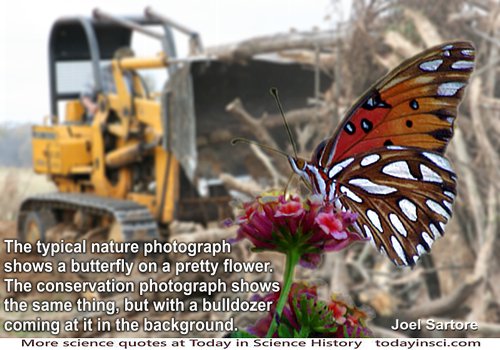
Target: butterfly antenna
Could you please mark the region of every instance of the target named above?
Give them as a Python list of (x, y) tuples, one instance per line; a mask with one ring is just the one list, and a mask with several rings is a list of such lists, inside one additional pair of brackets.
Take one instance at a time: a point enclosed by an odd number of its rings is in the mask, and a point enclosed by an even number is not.
[(292, 135), (291, 130), (287, 122), (281, 103), (278, 94), (278, 89), (274, 87), (270, 89), (271, 96), (272, 95), (273, 96), (275, 100), (281, 115), (283, 119), (284, 125), (287, 131), (290, 141), (292, 145), (295, 158), (298, 158), (297, 147)]
[(245, 143), (258, 146), (259, 147), (279, 154), (285, 157), (286, 157), (290, 156), (288, 154), (280, 150), (274, 148), (267, 145), (262, 144), (258, 142), (244, 138), (235, 138), (231, 140), (231, 144), (234, 145), (238, 143)]
[(310, 192), (314, 192), (314, 189), (313, 189), (311, 184), (307, 182), (304, 178), (301, 178), (302, 182), (305, 186)]

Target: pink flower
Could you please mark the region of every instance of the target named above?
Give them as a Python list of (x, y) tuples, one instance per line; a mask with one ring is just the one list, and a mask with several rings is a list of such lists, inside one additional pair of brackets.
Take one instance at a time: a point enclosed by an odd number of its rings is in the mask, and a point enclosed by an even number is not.
[(258, 197), (253, 201), (243, 205), (244, 212), (235, 222), (239, 227), (235, 241), (246, 239), (250, 240), (256, 250), (269, 250), (278, 251), (286, 254), (292, 250), (300, 252), (300, 264), (306, 267), (313, 268), (318, 266), (321, 260), (321, 254), (330, 251), (339, 251), (352, 243), (364, 239), (351, 227), (358, 215), (350, 212), (341, 212), (335, 209), (332, 203), (324, 202), (314, 196), (302, 201), (297, 195), (286, 198), (282, 195), (264, 195)]
[(339, 240), (347, 238), (347, 233), (342, 230), (344, 230), (344, 226), (340, 218), (332, 212), (322, 212), (316, 217), (315, 221), (326, 234), (332, 235), (335, 239), (339, 239)]
[(277, 217), (297, 217), (301, 216), (304, 212), (302, 205), (299, 201), (291, 201), (280, 204), (274, 216)]

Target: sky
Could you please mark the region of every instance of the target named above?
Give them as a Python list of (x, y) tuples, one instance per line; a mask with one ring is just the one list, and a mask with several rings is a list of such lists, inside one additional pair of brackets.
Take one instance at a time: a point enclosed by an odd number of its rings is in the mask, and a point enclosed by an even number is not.
[[(49, 0), (42, 1), (32, 0), (7, 0), (0, 5), (0, 122), (41, 122), (49, 113), (48, 69), (47, 57), (48, 37), (53, 22), (59, 17), (77, 15), (90, 16), (92, 9), (97, 7), (104, 11), (118, 15), (126, 15), (141, 14), (146, 6), (150, 6), (159, 12), (199, 32), (205, 46), (213, 46), (237, 41), (257, 36), (287, 32), (292, 28), (299, 30), (309, 30), (316, 28), (328, 29), (332, 27), (332, 20), (325, 17), (332, 14), (334, 7), (332, 0), (161, 0)], [(178, 36), (178, 48), (181, 53), (186, 50), (186, 39)], [(348, 6), (344, 6), (343, 12), (348, 11)]]

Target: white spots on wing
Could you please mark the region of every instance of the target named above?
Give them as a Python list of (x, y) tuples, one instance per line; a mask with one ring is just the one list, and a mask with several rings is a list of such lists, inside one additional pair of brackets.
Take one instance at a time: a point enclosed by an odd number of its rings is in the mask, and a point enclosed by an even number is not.
[(389, 186), (377, 184), (367, 179), (363, 178), (356, 178), (349, 180), (349, 184), (353, 185), (360, 188), (366, 192), (372, 194), (378, 194), (383, 195), (390, 194), (398, 191), (397, 190), (397, 189)]
[(435, 59), (437, 60), (428, 61), (424, 62), (419, 65), (420, 69), (424, 71), (437, 71), (443, 62), (443, 60), (441, 59)]
[(451, 68), (457, 70), (461, 70), (472, 69), (474, 66), (474, 62), (472, 61), (455, 61), (451, 66)]
[(402, 150), (406, 149), (405, 147), (393, 145), (389, 145), (391, 146), (386, 146), (387, 149), (392, 150)]
[(434, 241), (427, 232), (422, 232), (421, 234), (422, 238), (426, 243), (429, 248), (429, 250), (432, 246), (434, 242)]
[(443, 200), (443, 204), (450, 210), (448, 211), (452, 211), (452, 203), (446, 200)]
[(389, 214), (389, 219), (392, 225), (395, 227), (399, 234), (400, 234), (405, 237), (407, 237), (407, 232), (403, 224), (400, 219), (396, 214), (392, 213)]
[(428, 182), (443, 183), (443, 181), (439, 174), (435, 172), (424, 164), (420, 164), (420, 173), (421, 171), (423, 181)]
[(386, 174), (387, 175), (402, 179), (417, 180), (411, 173), (407, 162), (405, 161), (399, 161), (388, 164), (382, 168), (382, 173)]
[(453, 193), (449, 191), (444, 191), (443, 193), (447, 196), (453, 200), (455, 199), (455, 197), (454, 193)]
[(446, 120), (449, 124), (453, 124), (453, 123), (455, 119), (455, 118), (450, 116), (446, 118)]
[(350, 199), (358, 203), (362, 203), (363, 201), (363, 200), (348, 188), (344, 186), (340, 186), (340, 192), (344, 194)]
[(439, 226), (440, 226), (442, 232), (444, 233), (445, 228), (445, 224), (443, 222), (439, 222)]
[(461, 50), (462, 55), (467, 56), (473, 56), (474, 54), (474, 50), (470, 49), (463, 49), (465, 50)]
[(450, 219), (450, 216), (448, 212), (438, 203), (430, 199), (427, 199), (425, 203), (426, 203), (427, 207), (433, 211), (434, 212), (444, 217), (448, 220)]
[(440, 96), (454, 96), (458, 91), (460, 89), (465, 86), (465, 82), (447, 82), (439, 85), (437, 91), (437, 95)]
[(372, 233), (369, 227), (365, 224), (364, 223), (363, 228), (365, 232), (366, 237), (370, 239), (370, 243), (375, 246), (376, 246)]
[(329, 178), (333, 178), (334, 177), (339, 173), (353, 162), (354, 158), (352, 157), (347, 159), (346, 159), (334, 165), (330, 170), (328, 176), (329, 174)]
[(397, 238), (393, 234), (391, 237), (391, 243), (396, 253), (403, 263), (403, 264), (408, 265), (407, 258), (406, 260), (406, 255), (401, 244)]
[(427, 252), (423, 245), (419, 244), (416, 247), (417, 252), (419, 256), (423, 255), (423, 254), (427, 253)]
[(372, 225), (376, 227), (378, 231), (382, 233), (383, 231), (383, 230), (379, 216), (376, 212), (370, 209), (369, 208), (366, 212), (366, 214)]
[(376, 154), (372, 154), (367, 156), (366, 156), (361, 160), (360, 165), (363, 167), (365, 167), (372, 164), (377, 162), (381, 158), (380, 155)]
[(434, 239), (437, 239), (441, 237), (441, 235), (439, 231), (434, 224), (430, 224), (429, 227), (429, 228), (432, 233), (434, 237)]
[(444, 52), (443, 53), (444, 56), (446, 57), (450, 57), (451, 55), (450, 50), (454, 47), (451, 45), (447, 45), (442, 48)]
[(404, 198), (399, 201), (398, 204), (401, 210), (406, 217), (410, 220), (414, 222), (416, 222), (418, 217), (417, 216), (417, 208), (415, 204), (411, 201), (408, 199)]
[(453, 172), (453, 170), (448, 160), (445, 158), (435, 153), (425, 152), (421, 153), (433, 163), (440, 168), (447, 171), (452, 172)]

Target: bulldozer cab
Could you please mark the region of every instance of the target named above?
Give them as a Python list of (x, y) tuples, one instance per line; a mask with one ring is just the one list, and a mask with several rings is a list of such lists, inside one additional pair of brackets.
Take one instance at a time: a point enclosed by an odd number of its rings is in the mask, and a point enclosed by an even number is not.
[[(176, 57), (176, 52), (172, 32), (169, 25), (161, 21), (150, 17), (142, 16), (122, 18), (120, 23), (112, 20), (96, 9), (92, 17), (67, 17), (59, 19), (53, 26), (50, 34), (49, 47), (50, 112), (52, 117), (56, 118), (61, 115), (59, 110), (65, 103), (66, 111), (65, 121), (69, 123), (81, 122), (84, 115), (83, 107), (80, 102), (80, 98), (83, 91), (92, 89), (96, 95), (105, 92), (105, 87), (109, 84), (105, 69), (117, 50), (126, 47), (131, 47), (133, 34), (139, 32), (152, 37), (159, 41), (160, 45), (159, 50), (163, 51), (168, 57)], [(161, 29), (154, 32), (151, 27)]]

